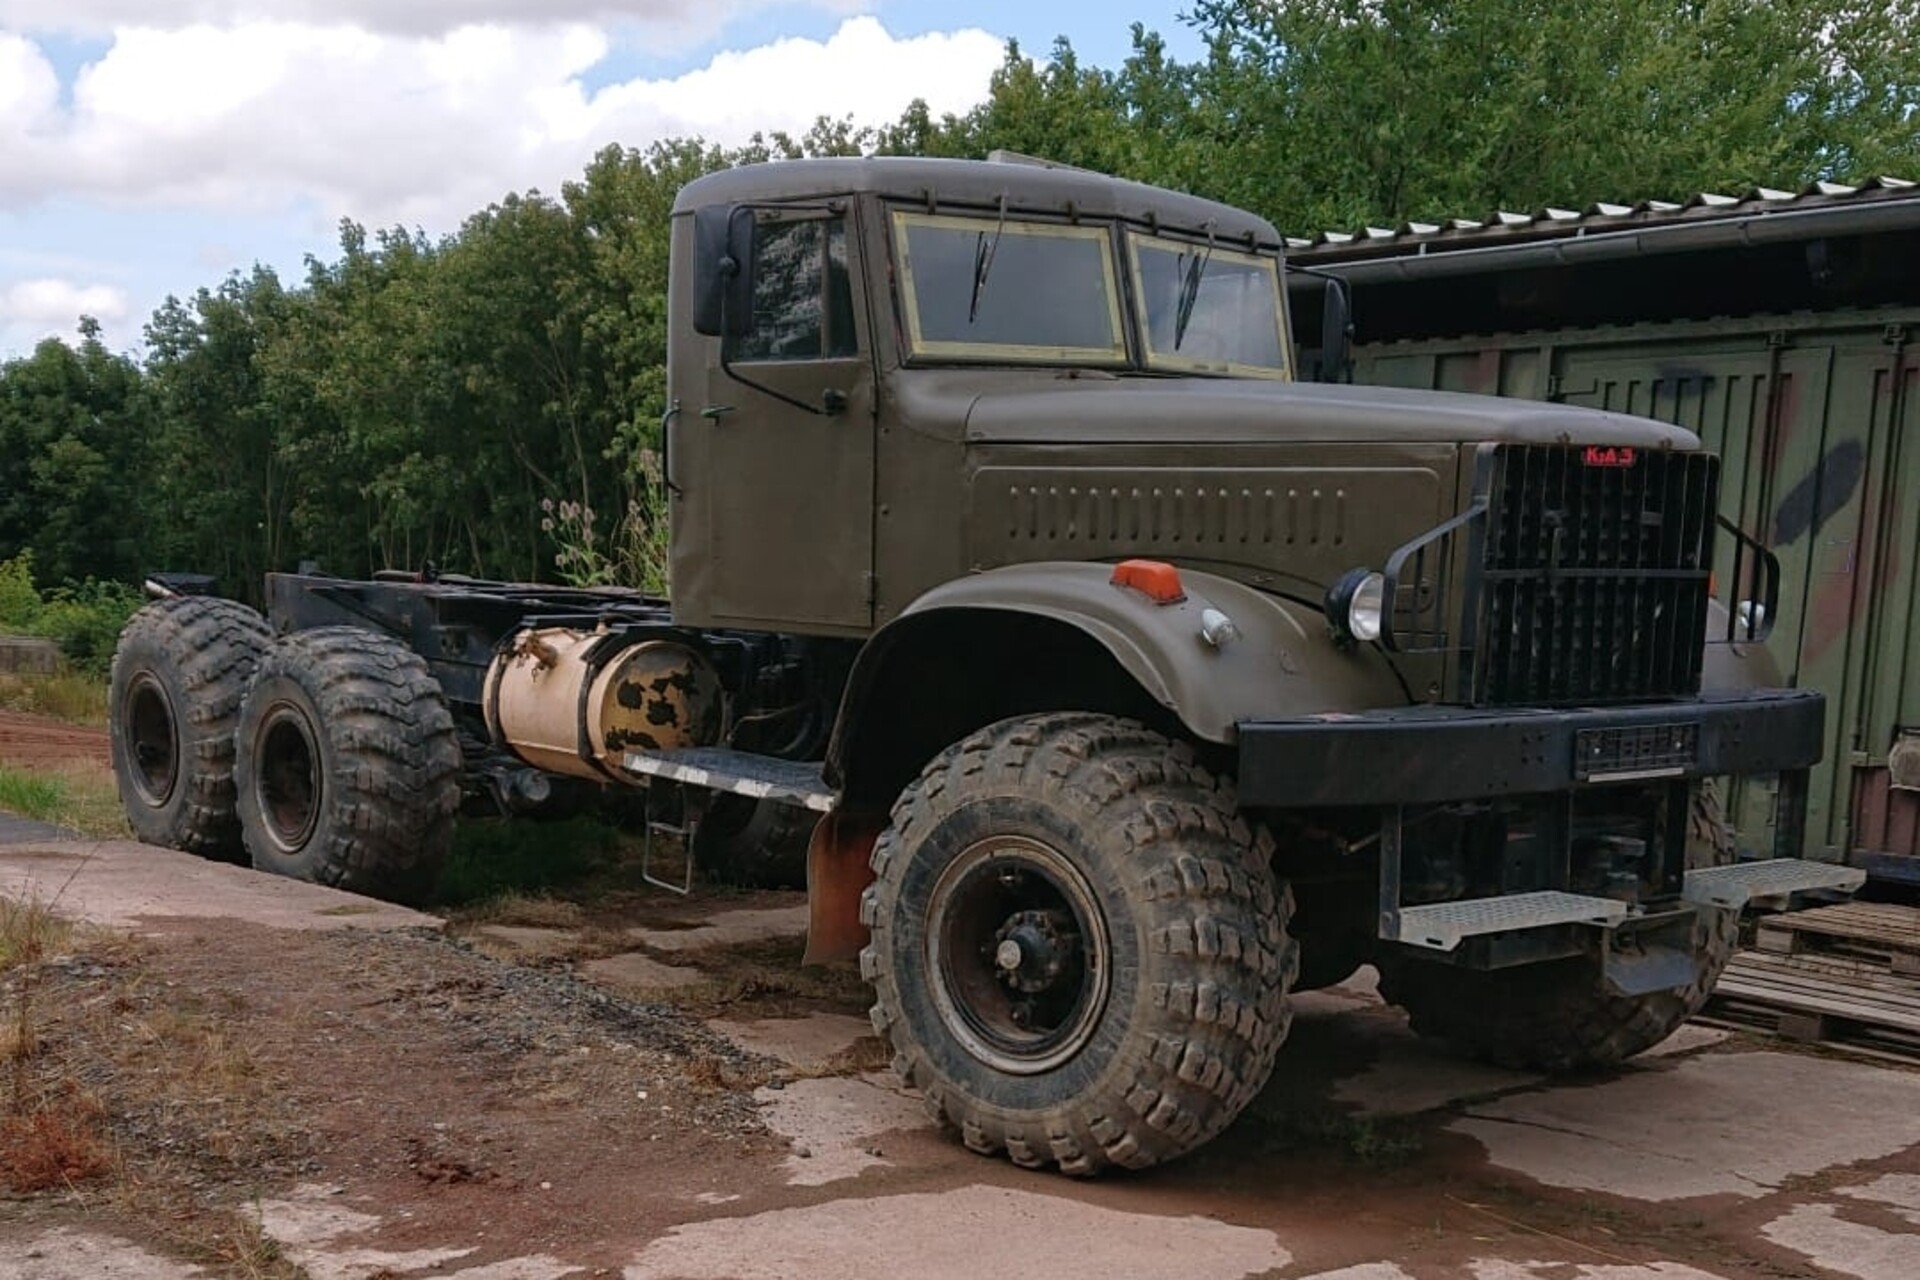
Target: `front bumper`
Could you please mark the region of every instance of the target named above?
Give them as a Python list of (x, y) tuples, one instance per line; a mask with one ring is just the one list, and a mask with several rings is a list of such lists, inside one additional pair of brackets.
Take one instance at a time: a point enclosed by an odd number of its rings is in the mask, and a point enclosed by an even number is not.
[(1821, 759), (1825, 698), (1816, 691), (1771, 689), (1704, 694), (1691, 700), (1619, 707), (1569, 709), (1410, 707), (1240, 723), (1238, 785), (1241, 803), (1250, 807), (1400, 806), (1568, 791), (1605, 783), (1803, 771)]

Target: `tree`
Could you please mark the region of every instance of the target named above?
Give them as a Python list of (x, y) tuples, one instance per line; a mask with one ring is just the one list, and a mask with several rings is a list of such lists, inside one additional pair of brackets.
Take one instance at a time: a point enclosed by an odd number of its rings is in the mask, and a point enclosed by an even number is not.
[(0, 560), (30, 551), (41, 581), (52, 584), (92, 576), (130, 578), (142, 571), (145, 551), (141, 530), (148, 508), (145, 491), (154, 414), (137, 365), (104, 349), (97, 322), (83, 317), (78, 348), (51, 338), (40, 343), (31, 356), (0, 365)]

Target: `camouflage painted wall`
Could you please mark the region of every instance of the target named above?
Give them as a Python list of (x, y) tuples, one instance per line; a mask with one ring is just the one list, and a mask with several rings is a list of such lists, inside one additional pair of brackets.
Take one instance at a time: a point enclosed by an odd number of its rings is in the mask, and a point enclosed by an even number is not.
[[(1808, 829), (1809, 855), (1867, 862), (1880, 873), (1920, 879), (1920, 792), (1889, 785), (1888, 754), (1904, 738), (1920, 735), (1920, 420), (1920, 307), (1876, 307), (1737, 319), (1586, 328), (1363, 345), (1356, 351), (1355, 381), (1552, 399), (1643, 414), (1687, 426), (1724, 456), (1722, 513), (1773, 547), (1783, 567), (1781, 607), (1769, 648), (1793, 683), (1826, 691), (1830, 700), (1826, 759), (1814, 778)], [(1742, 845), (1770, 847), (1767, 797), (1751, 793), (1736, 799)], [(1730, 549), (1722, 548), (1721, 580), (1731, 581)]]

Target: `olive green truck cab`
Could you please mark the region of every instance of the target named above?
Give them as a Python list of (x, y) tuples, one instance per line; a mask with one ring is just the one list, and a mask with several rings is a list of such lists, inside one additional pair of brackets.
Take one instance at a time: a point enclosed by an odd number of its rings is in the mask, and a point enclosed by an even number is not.
[[(567, 777), (685, 794), (694, 844), (752, 864), (755, 842), (805, 843), (814, 959), (858, 959), (898, 1069), (972, 1149), (1079, 1174), (1177, 1157), (1220, 1132), (1264, 1084), (1288, 1032), (1290, 993), (1340, 982), (1368, 962), (1419, 1031), (1500, 1062), (1558, 1070), (1619, 1060), (1655, 1044), (1701, 1006), (1730, 954), (1741, 907), (1854, 888), (1859, 873), (1797, 859), (1806, 769), (1819, 758), (1823, 698), (1778, 683), (1760, 644), (1778, 573), (1768, 553), (1717, 519), (1717, 464), (1684, 429), (1570, 406), (1306, 382), (1295, 367), (1278, 233), (1257, 216), (1186, 195), (1036, 163), (873, 158), (791, 162), (721, 171), (684, 188), (673, 214), (665, 479), (671, 510), (671, 602), (444, 578), (360, 583), (286, 575), (268, 583), (275, 641), (229, 619), (225, 639), (260, 654), (221, 722), (235, 745), (225, 804), (257, 866), (380, 890), (419, 859), (333, 827), (332, 767), (351, 742), (331, 734), (322, 674), (376, 648), (438, 691), (448, 724), (413, 730), (410, 785), (429, 801), (387, 800), (430, 847), (462, 794), (532, 808)], [(131, 627), (115, 683), (116, 749), (131, 817), (158, 807), (156, 696), (174, 689)], [(1737, 851), (1719, 816), (1715, 778), (1776, 778), (1772, 849)], [(192, 824), (173, 819), (137, 830), (170, 843)]]

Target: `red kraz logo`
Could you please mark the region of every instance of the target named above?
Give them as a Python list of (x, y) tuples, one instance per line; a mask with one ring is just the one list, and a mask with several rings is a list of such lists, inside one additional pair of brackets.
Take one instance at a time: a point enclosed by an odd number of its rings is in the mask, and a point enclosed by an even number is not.
[(1591, 467), (1618, 468), (1630, 468), (1637, 464), (1638, 450), (1630, 446), (1595, 446), (1585, 447), (1582, 457), (1584, 465)]

